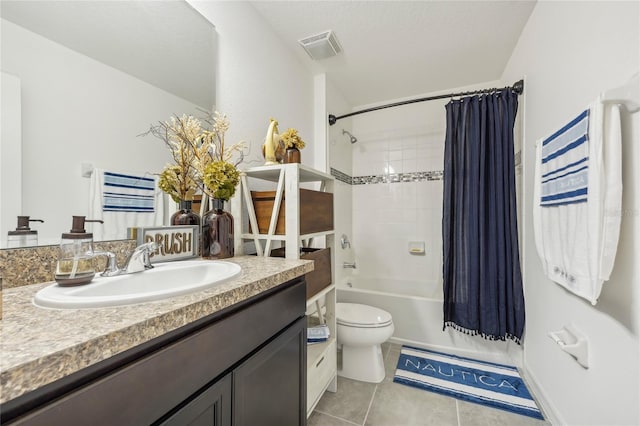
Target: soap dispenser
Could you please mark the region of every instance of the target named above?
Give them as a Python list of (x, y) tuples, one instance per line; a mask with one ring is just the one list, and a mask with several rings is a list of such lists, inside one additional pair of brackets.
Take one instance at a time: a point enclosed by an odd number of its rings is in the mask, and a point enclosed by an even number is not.
[(61, 237), (59, 256), (56, 269), (55, 278), (56, 282), (62, 286), (72, 286), (86, 284), (92, 280), (95, 274), (92, 260), (94, 256), (93, 243), (93, 234), (85, 231), (84, 227), (86, 222), (96, 222), (103, 223), (103, 220), (86, 220), (84, 216), (73, 216), (72, 227), (69, 233), (63, 233)]
[(29, 226), (29, 222), (39, 222), (44, 223), (44, 221), (39, 219), (30, 219), (30, 216), (17, 216), (17, 227), (15, 231), (9, 231), (7, 239), (7, 248), (28, 247), (37, 246), (38, 241), (37, 230), (32, 230)]

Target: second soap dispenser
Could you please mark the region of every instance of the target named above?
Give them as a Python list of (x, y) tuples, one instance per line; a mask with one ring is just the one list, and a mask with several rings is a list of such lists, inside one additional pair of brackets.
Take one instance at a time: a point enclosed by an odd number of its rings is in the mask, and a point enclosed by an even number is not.
[(93, 234), (85, 231), (84, 227), (86, 222), (97, 222), (104, 223), (100, 220), (88, 220), (83, 216), (73, 216), (72, 229), (67, 233), (62, 234), (55, 276), (56, 282), (62, 286), (72, 286), (86, 284), (92, 280), (95, 275), (92, 258), (94, 257), (93, 242)]
[(8, 231), (7, 248), (28, 247), (38, 246), (38, 235), (36, 230), (32, 230), (29, 226), (29, 222), (39, 222), (44, 223), (44, 221), (39, 219), (30, 219), (30, 216), (17, 216), (17, 228), (13, 231)]

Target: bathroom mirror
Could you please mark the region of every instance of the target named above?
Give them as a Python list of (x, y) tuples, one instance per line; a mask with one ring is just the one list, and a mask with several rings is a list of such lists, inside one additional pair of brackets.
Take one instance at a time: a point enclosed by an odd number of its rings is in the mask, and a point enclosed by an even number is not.
[[(14, 191), (1, 191), (0, 247), (6, 247), (7, 232), (16, 228), (16, 215), (26, 215), (46, 222), (31, 226), (39, 233), (39, 245), (58, 244), (61, 232), (69, 232), (72, 215), (85, 215), (88, 209), (90, 177), (83, 177), (83, 170), (93, 167), (116, 172), (143, 174), (159, 173), (170, 158), (163, 142), (151, 136), (140, 137), (152, 123), (185, 113), (198, 116), (200, 110), (214, 110), (215, 93), (216, 38), (214, 26), (186, 1), (18, 1), (4, 0), (0, 2), (2, 73), (19, 82), (19, 122), (12, 125), (22, 131), (15, 139), (2, 139), (2, 187), (22, 188)], [(9, 143), (18, 144), (18, 148), (7, 148)]]

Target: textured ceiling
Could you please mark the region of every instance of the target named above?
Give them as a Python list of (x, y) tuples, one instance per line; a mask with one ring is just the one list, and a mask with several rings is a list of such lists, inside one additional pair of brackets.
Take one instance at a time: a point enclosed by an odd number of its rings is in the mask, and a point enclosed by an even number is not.
[[(352, 106), (363, 105), (499, 79), (536, 1), (482, 1), (253, 1), (253, 5), (285, 43), (315, 72), (326, 72), (329, 79)], [(298, 40), (328, 30), (334, 30), (344, 51), (337, 56), (314, 62), (299, 45)]]

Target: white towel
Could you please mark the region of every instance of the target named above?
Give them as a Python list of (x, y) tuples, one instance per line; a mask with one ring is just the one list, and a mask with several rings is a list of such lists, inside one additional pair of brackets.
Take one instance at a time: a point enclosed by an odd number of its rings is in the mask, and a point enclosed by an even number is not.
[(162, 191), (158, 188), (156, 176), (127, 173), (111, 172), (96, 168), (92, 173), (90, 186), (88, 219), (103, 219), (104, 224), (92, 224), (92, 230), (95, 240), (115, 240), (127, 238), (127, 228), (131, 227), (154, 226), (163, 226), (166, 221), (166, 210), (167, 200)]
[(622, 183), (621, 162), (621, 131), (619, 107), (615, 105), (605, 105), (599, 99), (586, 110), (550, 136), (539, 140), (537, 144), (534, 186), (533, 220), (536, 246), (546, 274), (551, 279), (572, 292), (596, 304), (604, 281), (608, 280), (612, 271), (618, 242), (621, 217)]

